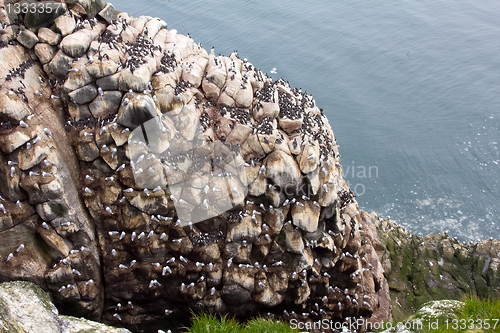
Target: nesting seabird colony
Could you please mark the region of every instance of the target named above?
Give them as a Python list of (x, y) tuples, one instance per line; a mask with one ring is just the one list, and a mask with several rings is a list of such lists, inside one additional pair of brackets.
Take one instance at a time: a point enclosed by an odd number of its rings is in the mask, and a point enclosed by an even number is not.
[[(96, 0), (89, 8), (76, 3), (64, 5), (51, 26), (24, 27), (23, 16), (0, 14), (3, 30), (0, 41), (1, 58), (6, 60), (0, 71), (2, 78), (0, 120), (0, 220), (4, 243), (0, 250), (0, 271), (10, 279), (28, 278), (50, 292), (56, 304), (67, 313), (95, 318), (133, 329), (147, 325), (153, 328), (174, 318), (188, 317), (191, 311), (211, 311), (247, 317), (259, 313), (287, 320), (295, 318), (303, 320), (373, 318), (390, 318), (388, 288), (369, 233), (362, 230), (374, 217), (360, 210), (354, 195), (342, 176), (338, 146), (326, 117), (311, 95), (290, 86), (284, 79), (274, 81), (235, 52), (226, 57), (207, 51), (189, 37), (179, 34), (162, 20), (148, 16), (132, 17)], [(180, 152), (165, 149), (175, 140), (192, 140), (195, 132), (208, 142), (222, 144), (242, 158), (237, 168), (213, 173), (209, 183), (195, 185), (195, 179), (178, 194), (170, 187), (188, 174), (206, 174), (206, 156), (200, 159), (195, 148)], [(145, 142), (129, 139), (145, 122), (168, 115), (165, 128), (177, 128), (161, 138), (165, 151), (152, 151)], [(198, 223), (182, 219), (177, 209), (182, 205), (188, 214), (196, 210), (210, 212), (213, 217)], [(231, 208), (223, 212), (214, 209), (225, 194), (231, 200)], [(164, 181), (156, 186), (142, 186), (159, 179)], [(131, 144), (144, 145), (142, 152)]]

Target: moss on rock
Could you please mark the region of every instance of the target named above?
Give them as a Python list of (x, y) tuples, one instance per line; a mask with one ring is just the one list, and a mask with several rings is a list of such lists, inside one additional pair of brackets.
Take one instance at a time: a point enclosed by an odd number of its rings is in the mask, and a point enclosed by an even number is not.
[(389, 220), (383, 220), (378, 223), (378, 234), (382, 247), (380, 257), (390, 259), (384, 262), (385, 275), (389, 283), (393, 309), (393, 319), (400, 320), (407, 317), (430, 300), (440, 300), (444, 299), (457, 300), (468, 294), (476, 295), (482, 297), (498, 297), (500, 285), (498, 264), (489, 264), (497, 261), (495, 252), (499, 245), (500, 241), (485, 241), (478, 244), (464, 244), (443, 233), (418, 237), (410, 233), (402, 227)]

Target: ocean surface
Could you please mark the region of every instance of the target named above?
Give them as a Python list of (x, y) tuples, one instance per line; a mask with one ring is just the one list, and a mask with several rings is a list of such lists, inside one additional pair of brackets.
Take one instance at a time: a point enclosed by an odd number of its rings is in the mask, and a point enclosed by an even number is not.
[(228, 55), (234, 50), (275, 79), (282, 78), (312, 95), (328, 117), (339, 144), (344, 175), (350, 184), (362, 209), (376, 212), (382, 217), (389, 217), (418, 234), (437, 233), (443, 231), (465, 242), (500, 237), (500, 9), (497, 0), (439, 0), (377, 1), (369, 0), (255, 1), (203, 0), (113, 0), (114, 7), (135, 16), (147, 15), (160, 17), (168, 23), (168, 29), (177, 29), (180, 34), (189, 34), (208, 50), (214, 46), (216, 54)]

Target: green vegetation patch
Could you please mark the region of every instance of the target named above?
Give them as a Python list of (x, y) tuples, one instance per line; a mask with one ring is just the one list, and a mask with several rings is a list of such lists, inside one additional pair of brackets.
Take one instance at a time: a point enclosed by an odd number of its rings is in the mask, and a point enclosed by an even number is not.
[(405, 332), (422, 333), (479, 333), (500, 332), (500, 299), (481, 299), (475, 296), (468, 296), (462, 297), (462, 301), (449, 300), (433, 301), (424, 304), (421, 309), (413, 315), (398, 323), (392, 323), (392, 328), (381, 332), (384, 333), (401, 333)]
[(241, 323), (233, 317), (228, 317), (227, 315), (221, 316), (204, 313), (200, 314), (194, 315), (191, 328), (186, 328), (188, 333), (287, 333), (298, 332), (295, 330), (291, 329), (287, 323), (260, 318), (261, 317), (253, 319), (245, 323)]

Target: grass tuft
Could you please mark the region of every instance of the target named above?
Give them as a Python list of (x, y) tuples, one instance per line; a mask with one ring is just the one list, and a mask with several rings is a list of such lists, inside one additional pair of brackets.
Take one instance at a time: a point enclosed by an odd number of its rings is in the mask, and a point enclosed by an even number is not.
[(208, 313), (193, 314), (192, 324), (190, 328), (186, 328), (188, 333), (296, 333), (297, 331), (290, 328), (288, 324), (282, 322), (260, 318), (261, 317), (253, 319), (245, 323), (241, 323), (233, 317), (230, 317), (226, 315), (221, 316)]
[(192, 333), (210, 333), (214, 332), (227, 333), (233, 333), (242, 332), (242, 327), (236, 319), (226, 316), (228, 315), (219, 316), (209, 313), (204, 313), (200, 314), (197, 314), (193, 316), (191, 328), (188, 328), (187, 332)]

